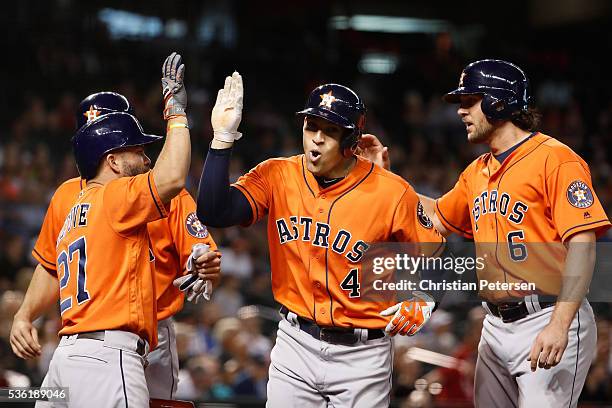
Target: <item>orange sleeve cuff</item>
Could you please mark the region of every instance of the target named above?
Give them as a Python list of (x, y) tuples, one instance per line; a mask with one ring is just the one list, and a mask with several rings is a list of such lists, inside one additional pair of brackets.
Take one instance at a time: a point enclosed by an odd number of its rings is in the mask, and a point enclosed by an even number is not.
[(34, 248), (31, 253), (34, 258), (43, 266), (47, 269), (56, 270), (56, 264), (46, 259)]
[(160, 214), (161, 218), (164, 218), (168, 216), (170, 210), (171, 202), (166, 205), (164, 204), (159, 196), (153, 177), (153, 172), (149, 170), (148, 179), (148, 183), (151, 194), (157, 208)]
[(560, 234), (562, 242), (565, 242), (568, 238), (577, 233), (586, 231), (595, 230), (597, 238), (604, 233), (612, 226), (608, 219), (604, 219), (574, 226), (568, 229), (561, 234)]
[(450, 223), (444, 215), (438, 205), (438, 199), (435, 202), (435, 211), (438, 216), (438, 218), (445, 228), (451, 231), (461, 235), (469, 239), (473, 239), (473, 234), (470, 233)]

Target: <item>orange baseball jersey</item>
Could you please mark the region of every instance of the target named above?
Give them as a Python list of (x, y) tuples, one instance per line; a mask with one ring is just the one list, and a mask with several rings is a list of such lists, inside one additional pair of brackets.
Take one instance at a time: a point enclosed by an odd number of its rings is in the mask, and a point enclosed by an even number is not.
[[(171, 200), (170, 209), (167, 217), (148, 223), (147, 227), (155, 260), (157, 311), (157, 320), (162, 320), (173, 315), (181, 309), (184, 301), (184, 294), (172, 284), (173, 280), (185, 272), (184, 268), (191, 251), (192, 246), (198, 243), (205, 243), (213, 250), (217, 249), (215, 242), (205, 226), (198, 219), (195, 212), (196, 206), (195, 202), (189, 193), (184, 189)], [(51, 271), (55, 271), (56, 267), (52, 260), (55, 255), (55, 248), (56, 240), (64, 221), (65, 216), (85, 185), (85, 181), (79, 178), (73, 178), (60, 185), (51, 200), (40, 232), (32, 254), (45, 268)]]
[(405, 180), (359, 157), (354, 168), (343, 180), (325, 188), (320, 187), (313, 175), (305, 167), (303, 154), (291, 157), (266, 160), (258, 165), (234, 184), (247, 198), (252, 208), (254, 222), (268, 214), (268, 236), (272, 273), (272, 287), (275, 299), (292, 311), (323, 326), (374, 328), (385, 327), (388, 319), (378, 314), (392, 303), (371, 301), (361, 297), (364, 290), (361, 261), (365, 252), (372, 243), (393, 241), (438, 243), (437, 247), (443, 246), (444, 239), (435, 230), (419, 210), (421, 204), (412, 188)]
[[(593, 189), (588, 165), (571, 149), (555, 139), (539, 132), (517, 147), (501, 164), (491, 153), (484, 154), (471, 163), (460, 176), (454, 188), (436, 201), (435, 210), (442, 224), (449, 230), (475, 240), (479, 254), (487, 257), (487, 267), (478, 273), (478, 277), (487, 281), (535, 283), (538, 293), (558, 295), (561, 287), (561, 276), (566, 250), (562, 243), (577, 232), (594, 230), (599, 236), (610, 227), (610, 222)], [(487, 299), (496, 301), (528, 294), (523, 293), (483, 290), (480, 294)]]
[(186, 273), (185, 266), (192, 250), (192, 246), (198, 243), (208, 244), (211, 250), (216, 250), (217, 246), (205, 225), (200, 222), (196, 214), (196, 203), (187, 190), (183, 189), (171, 202), (170, 209), (168, 217), (149, 223), (147, 227), (151, 241), (155, 258), (157, 302), (157, 319), (161, 320), (173, 315), (182, 309), (185, 294), (173, 285), (173, 279)]
[(65, 221), (57, 238), (56, 253), (56, 267), (60, 290), (60, 308), (62, 323), (61, 335), (103, 330), (123, 330), (132, 332), (147, 340), (153, 349), (157, 343), (157, 328), (154, 266), (149, 244), (149, 238), (146, 223), (168, 216), (168, 209), (159, 198), (151, 171), (134, 177), (125, 177), (113, 180), (104, 185), (92, 182), (81, 191), (65, 217)]

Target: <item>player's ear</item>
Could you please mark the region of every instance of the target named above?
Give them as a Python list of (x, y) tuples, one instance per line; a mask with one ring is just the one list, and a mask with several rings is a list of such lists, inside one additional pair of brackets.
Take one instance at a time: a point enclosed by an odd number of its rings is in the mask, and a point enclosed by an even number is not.
[[(355, 139), (351, 145), (346, 147), (342, 148), (342, 153), (345, 158), (347, 158), (351, 157), (355, 154), (356, 154), (359, 143), (359, 141), (361, 138), (361, 134), (359, 134)], [(347, 137), (351, 137), (350, 132), (345, 132), (347, 133), (343, 136), (343, 140)]]
[(350, 147), (347, 147), (342, 150), (343, 157), (348, 158), (352, 157), (356, 152), (357, 146), (356, 144)]
[(121, 170), (121, 167), (119, 163), (119, 156), (111, 152), (104, 157), (103, 160), (110, 168), (114, 173), (120, 174)]

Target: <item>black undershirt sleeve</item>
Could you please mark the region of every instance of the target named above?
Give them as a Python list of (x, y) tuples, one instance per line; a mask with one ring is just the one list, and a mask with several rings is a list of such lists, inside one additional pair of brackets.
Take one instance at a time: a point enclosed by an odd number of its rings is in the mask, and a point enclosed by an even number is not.
[(200, 180), (197, 201), (197, 215), (200, 221), (210, 227), (226, 227), (249, 223), (253, 216), (250, 204), (242, 192), (229, 184), (229, 167), (232, 148), (224, 149), (215, 149), (209, 148)]

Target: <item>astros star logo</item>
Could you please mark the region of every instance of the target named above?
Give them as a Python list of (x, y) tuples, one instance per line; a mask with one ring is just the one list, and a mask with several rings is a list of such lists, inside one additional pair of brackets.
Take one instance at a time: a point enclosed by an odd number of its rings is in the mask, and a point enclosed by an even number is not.
[(197, 217), (196, 213), (192, 211), (187, 217), (185, 223), (186, 228), (190, 235), (197, 238), (204, 238), (208, 236), (208, 232), (207, 228)]
[(202, 221), (196, 220), (198, 221), (193, 222), (192, 225), (197, 232), (201, 232), (205, 230), (206, 229), (204, 225), (200, 222)]
[(567, 191), (567, 198), (570, 204), (576, 208), (585, 209), (591, 206), (594, 202), (594, 196), (587, 184), (580, 180), (576, 180), (569, 185)]
[(586, 200), (586, 194), (584, 190), (576, 190), (573, 194), (577, 201), (580, 202)]
[(320, 95), (320, 96), (322, 100), (319, 106), (324, 106), (328, 108), (332, 108), (332, 103), (337, 99), (332, 95), (332, 91), (329, 91), (328, 93)]
[(88, 123), (96, 119), (100, 116), (100, 111), (95, 109), (93, 109), (95, 108), (91, 105), (88, 111), (84, 112), (83, 114), (87, 119), (87, 123)]
[(466, 74), (465, 72), (462, 72), (461, 77), (460, 75), (459, 87), (463, 87), (464, 78)]

